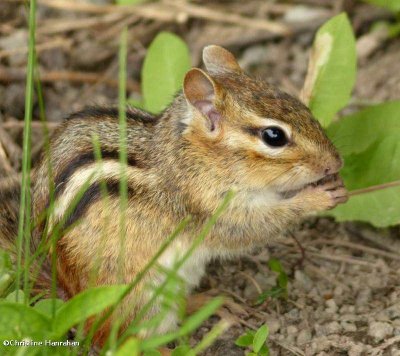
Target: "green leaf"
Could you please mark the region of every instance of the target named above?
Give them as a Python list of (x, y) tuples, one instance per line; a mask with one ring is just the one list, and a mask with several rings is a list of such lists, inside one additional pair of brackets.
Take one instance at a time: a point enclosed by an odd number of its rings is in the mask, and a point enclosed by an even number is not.
[(0, 274), (0, 297), (1, 297), (8, 293), (7, 292), (14, 280), (14, 273), (4, 272)]
[(133, 338), (129, 338), (126, 342), (119, 347), (117, 351), (115, 356), (139, 356), (140, 354), (140, 343), (139, 339)]
[(258, 353), (259, 356), (268, 356), (269, 354), (269, 348), (265, 343), (261, 348), (259, 352)]
[(60, 299), (55, 299), (55, 301), (52, 299), (42, 299), (35, 304), (33, 308), (48, 317), (52, 317), (53, 305), (54, 302), (55, 304), (55, 310), (57, 311), (64, 303), (64, 301)]
[(88, 289), (77, 295), (62, 306), (60, 308), (57, 312), (56, 316), (54, 319), (53, 328), (56, 336), (62, 337), (70, 328), (79, 323), (86, 320), (89, 317), (101, 312), (118, 301), (125, 291), (127, 287), (126, 285), (115, 285), (111, 286), (102, 286)]
[(281, 263), (278, 259), (274, 258), (270, 258), (268, 262), (268, 266), (271, 270), (272, 271), (279, 273), (284, 273), (284, 270)]
[[(327, 131), (329, 136), (337, 146), (344, 158), (345, 164), (341, 173), (346, 187), (350, 190), (360, 189), (395, 181), (400, 180), (400, 101), (395, 101), (368, 108), (353, 115), (346, 117), (330, 126)], [(358, 195), (352, 196), (347, 203), (339, 206), (326, 214), (334, 216), (338, 221), (348, 221), (355, 220), (368, 222), (378, 227), (385, 227), (400, 223), (400, 212), (399, 187), (394, 187)]]
[(157, 349), (151, 349), (153, 350), (148, 350), (144, 352), (143, 351), (143, 356), (161, 356), (161, 355), (160, 351), (156, 350)]
[(288, 277), (286, 273), (280, 273), (278, 276), (277, 280), (278, 282), (278, 286), (284, 290), (287, 289), (288, 279)]
[(353, 220), (368, 222), (377, 227), (386, 227), (400, 224), (400, 187), (393, 187), (352, 197), (350, 199), (346, 204), (339, 206), (330, 212), (329, 215), (334, 216), (337, 221), (355, 221)]
[(253, 344), (253, 349), (257, 354), (266, 341), (269, 333), (269, 330), (267, 325), (262, 325), (257, 331), (254, 337)]
[[(389, 135), (381, 140), (377, 141), (373, 144), (365, 151), (359, 154), (355, 154), (345, 157), (345, 167), (342, 172), (342, 176), (344, 180), (346, 187), (351, 190), (358, 189), (390, 182), (400, 180), (400, 134), (395, 135)], [(342, 221), (356, 220), (369, 222), (378, 227), (384, 227), (394, 225), (400, 223), (400, 187), (394, 187), (351, 197), (347, 203), (339, 206), (328, 214), (335, 216), (337, 220)]]
[(183, 345), (179, 346), (172, 351), (171, 356), (195, 356), (195, 355), (192, 349), (187, 345)]
[(363, 152), (377, 140), (385, 137), (388, 133), (400, 135), (400, 101), (393, 101), (381, 104), (375, 105), (348, 116), (344, 117), (337, 122), (333, 123), (328, 127), (327, 132), (328, 137), (333, 141), (335, 145), (339, 150), (341, 154), (345, 156), (350, 154)]
[(21, 303), (23, 304), (25, 299), (25, 295), (23, 290), (20, 289), (18, 292), (18, 300), (16, 300), (17, 291), (14, 291), (9, 294), (8, 295), (5, 299), (8, 301), (13, 302)]
[(4, 340), (6, 339), (21, 340), (25, 338), (31, 338), (34, 340), (38, 340), (45, 335), (49, 335), (49, 330), (50, 320), (46, 317), (32, 308), (29, 307), (23, 304), (8, 302), (0, 302), (0, 339)]
[(255, 336), (249, 333), (245, 333), (247, 334), (242, 335), (236, 339), (235, 344), (236, 345), (242, 347), (248, 347), (248, 346), (252, 345), (254, 337)]
[(142, 74), (142, 91), (146, 110), (155, 113), (162, 111), (172, 100), (174, 95), (181, 87), (185, 73), (190, 69), (191, 65), (188, 47), (179, 37), (171, 33), (165, 32), (161, 32), (153, 41), (149, 48), (143, 65)]
[(308, 72), (302, 93), (302, 100), (307, 104), (314, 115), (324, 127), (328, 126), (337, 112), (348, 104), (354, 84), (356, 75), (356, 51), (354, 34), (350, 23), (346, 14), (343, 13), (334, 17), (324, 24), (318, 31), (314, 43), (309, 64)]
[(11, 259), (8, 253), (0, 249), (0, 272), (13, 270), (13, 266), (11, 260)]
[(400, 11), (400, 1), (398, 0), (363, 0), (371, 4), (378, 6), (383, 7), (391, 11), (396, 12)]

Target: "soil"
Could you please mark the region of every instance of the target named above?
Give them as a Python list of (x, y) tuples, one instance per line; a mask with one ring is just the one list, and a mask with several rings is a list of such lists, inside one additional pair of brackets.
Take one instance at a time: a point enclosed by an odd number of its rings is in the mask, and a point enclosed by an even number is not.
[[(223, 16), (215, 19), (195, 15), (180, 2), (168, 1), (179, 5), (172, 19), (162, 20), (160, 15), (168, 12), (153, 12), (154, 18), (106, 11), (98, 14), (77, 10), (73, 1), (68, 9), (56, 8), (57, 1), (48, 0), (38, 10), (37, 49), (46, 116), (53, 130), (67, 114), (86, 106), (115, 104), (117, 100), (117, 58), (119, 34), (124, 25), (128, 25), (130, 35), (128, 65), (128, 95), (132, 98), (140, 97), (140, 70), (147, 46), (160, 30), (172, 31), (182, 36), (190, 46), (194, 64), (200, 64), (201, 47), (211, 43), (223, 45), (234, 52), (245, 70), (272, 83), (297, 96), (303, 84), (313, 37), (318, 26), (331, 16), (348, 9), (357, 35), (360, 67), (350, 111), (366, 105), (400, 98), (400, 39), (371, 31), (374, 23), (381, 20), (394, 22), (389, 12), (353, 1), (297, 0), (286, 2), (266, 2), (261, 0), (235, 1), (231, 0), (195, 1), (192, 5), (210, 9), (214, 15), (229, 12), (242, 16), (264, 18), (279, 22), (286, 21), (294, 30), (294, 35), (290, 36), (265, 31), (248, 24), (227, 23)], [(400, 232), (398, 228), (379, 230), (357, 223), (337, 223), (327, 218), (312, 218), (298, 228), (254, 253), (229, 261), (215, 262), (210, 266), (199, 290), (226, 295), (232, 299), (231, 307), (224, 308), (219, 315), (209, 319), (190, 339), (194, 345), (223, 316), (233, 324), (204, 355), (243, 355), (246, 351), (234, 345), (235, 339), (249, 329), (256, 329), (264, 323), (268, 324), (270, 332), (268, 344), (272, 355), (400, 355)], [(26, 11), (21, 1), (0, 1), (0, 158), (0, 176), (18, 174), (21, 163), (22, 122), (24, 114), (24, 106), (27, 26)], [(288, 298), (269, 298), (260, 305), (254, 305), (260, 293), (271, 289), (276, 283), (276, 274), (268, 270), (267, 263), (271, 257), (278, 258), (289, 275)], [(43, 139), (40, 123), (40, 106), (36, 97), (34, 106), (33, 143), (33, 159), (35, 164)], [(100, 5), (110, 4), (105, 0), (91, 1)], [(163, 2), (148, 5), (162, 6)]]

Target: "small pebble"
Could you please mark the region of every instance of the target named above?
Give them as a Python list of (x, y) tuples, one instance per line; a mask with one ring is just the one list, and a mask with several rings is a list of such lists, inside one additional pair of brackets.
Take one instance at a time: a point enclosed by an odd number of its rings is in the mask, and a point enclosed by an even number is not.
[(341, 328), (340, 324), (337, 322), (335, 320), (324, 325), (325, 330), (327, 335), (332, 334), (334, 334), (340, 332)]
[(289, 335), (293, 335), (298, 333), (298, 330), (296, 326), (292, 325), (291, 325), (287, 327), (287, 334)]
[(334, 299), (328, 299), (325, 303), (327, 307), (326, 311), (330, 313), (335, 314), (337, 312), (338, 308), (336, 303)]
[(346, 321), (342, 321), (340, 324), (344, 331), (347, 332), (353, 332), (357, 331), (357, 328), (355, 324), (351, 322)]
[(364, 348), (362, 345), (356, 344), (351, 346), (348, 352), (348, 356), (361, 356), (363, 354)]
[(308, 329), (302, 329), (299, 333), (296, 341), (298, 346), (304, 345), (305, 344), (311, 341), (312, 335), (310, 330)]
[(393, 331), (393, 327), (388, 323), (384, 322), (371, 322), (369, 325), (368, 331), (368, 335), (372, 337), (376, 340), (379, 341), (384, 339), (392, 335)]
[(269, 319), (268, 317), (267, 323), (269, 330), (270, 334), (274, 334), (278, 332), (281, 326), (281, 324), (279, 320), (274, 318)]

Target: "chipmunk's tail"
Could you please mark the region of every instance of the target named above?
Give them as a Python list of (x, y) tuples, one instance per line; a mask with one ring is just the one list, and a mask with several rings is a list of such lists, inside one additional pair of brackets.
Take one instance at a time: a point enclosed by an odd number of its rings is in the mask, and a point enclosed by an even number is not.
[[(19, 212), (21, 188), (21, 183), (19, 177), (14, 177), (12, 178), (4, 178), (0, 180), (0, 249), (8, 253), (14, 264), (17, 262), (17, 242), (19, 218)], [(39, 265), (35, 260), (30, 266), (30, 274), (35, 283), (32, 292), (33, 294), (46, 292), (50, 289), (51, 281), (51, 267), (48, 260), (46, 260)], [(32, 254), (35, 250), (33, 240), (31, 242)], [(24, 254), (22, 252), (22, 259), (24, 258)]]
[(18, 233), (18, 224), (19, 206), (21, 187), (20, 182), (18, 178), (5, 178), (1, 180), (0, 187), (0, 248), (10, 253), (12, 259), (14, 260), (16, 255), (16, 237)]

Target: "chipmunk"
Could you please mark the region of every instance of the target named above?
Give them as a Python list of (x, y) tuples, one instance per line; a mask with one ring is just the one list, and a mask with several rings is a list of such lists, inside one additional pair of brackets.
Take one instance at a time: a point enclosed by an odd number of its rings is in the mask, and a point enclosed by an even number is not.
[[(261, 81), (253, 79), (244, 73), (231, 53), (220, 46), (208, 46), (202, 51), (206, 71), (193, 67), (185, 76), (182, 90), (165, 111), (156, 116), (134, 108), (127, 109), (127, 183), (128, 197), (122, 271), (123, 282), (129, 283), (145, 266), (178, 224), (190, 214), (192, 221), (159, 258), (158, 264), (165, 268), (171, 267), (176, 259), (185, 253), (209, 217), (213, 215), (227, 192), (233, 190), (235, 194), (229, 205), (205, 239), (180, 269), (179, 274), (187, 283), (189, 291), (198, 285), (208, 262), (214, 258), (239, 255), (269, 241), (306, 215), (330, 209), (347, 200), (347, 192), (338, 174), (343, 163), (337, 151), (307, 107), (291, 96)], [(57, 244), (57, 283), (62, 295), (68, 299), (89, 287), (91, 271), (97, 268), (93, 285), (106, 285), (119, 283), (118, 269), (120, 253), (119, 222), (119, 187), (120, 179), (118, 110), (111, 108), (93, 108), (71, 115), (51, 137), (50, 149), (55, 188), (55, 205), (50, 221), (50, 229), (64, 218), (64, 230)], [(128, 315), (126, 326), (151, 296), (145, 289), (149, 282), (157, 286), (164, 278), (157, 269), (152, 269), (121, 305), (119, 313)], [(34, 221), (50, 205), (48, 163), (44, 155), (42, 161), (34, 174), (33, 197)], [(176, 325), (177, 317), (171, 314), (156, 328), (158, 333), (166, 332)], [(77, 192), (90, 179), (90, 185), (73, 211), (65, 215)], [(95, 158), (93, 135), (97, 135), (102, 156), (101, 169)], [(96, 334), (96, 341), (102, 343), (108, 335), (111, 320)], [(107, 205), (102, 198), (101, 182), (107, 187)], [(149, 318), (160, 310), (157, 302), (148, 313)], [(41, 235), (43, 226), (36, 231), (36, 237)]]

